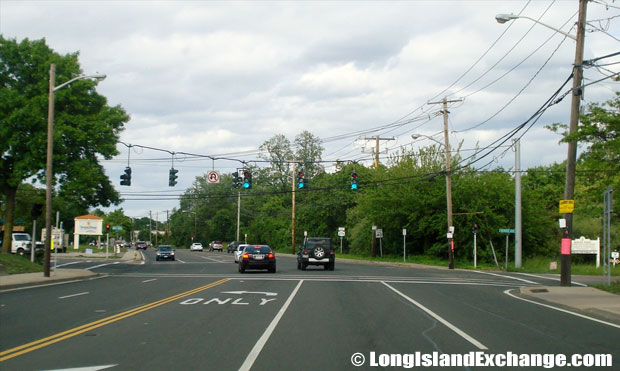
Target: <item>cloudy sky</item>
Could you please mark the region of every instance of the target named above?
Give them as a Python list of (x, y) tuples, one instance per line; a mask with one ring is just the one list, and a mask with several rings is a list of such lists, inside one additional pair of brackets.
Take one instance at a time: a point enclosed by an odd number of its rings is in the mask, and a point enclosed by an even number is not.
[[(51, 48), (62, 54), (79, 51), (83, 72), (108, 74), (97, 90), (113, 105), (120, 105), (132, 116), (120, 138), (124, 143), (186, 153), (233, 158), (254, 163), (260, 145), (278, 133), (292, 140), (305, 129), (325, 141), (323, 159), (368, 162), (375, 143), (364, 139), (378, 136), (395, 140), (380, 142), (382, 152), (435, 144), (424, 137), (413, 141), (412, 134), (422, 134), (442, 142), (443, 119), (436, 114), (441, 107), (427, 102), (451, 99), (449, 125), (451, 143), (463, 142), (464, 155), (472, 155), (472, 149), (489, 145), (528, 119), (569, 77), (575, 52), (575, 41), (525, 18), (499, 25), (494, 16), (500, 13), (521, 14), (575, 35), (578, 0), (450, 1), (235, 1), (58, 1), (0, 0), (0, 31), (5, 38), (46, 39)], [(137, 200), (137, 193), (176, 196), (192, 185), (194, 179), (213, 169), (228, 174), (239, 166), (237, 162), (175, 156), (174, 167), (180, 170), (178, 186), (168, 188), (168, 171), (173, 163), (171, 154), (135, 147), (131, 149), (132, 187), (120, 187), (119, 178), (127, 164), (128, 148), (119, 144), (120, 155), (105, 163), (106, 171), (126, 201), (120, 205), (130, 217), (141, 217), (178, 207), (176, 200)], [(521, 130), (522, 169), (564, 161), (567, 146), (558, 144), (559, 137), (543, 127), (549, 123), (569, 121), (570, 96), (548, 109), (528, 131)], [(588, 3), (585, 60), (620, 51), (620, 2), (597, 0)], [(586, 87), (585, 102), (601, 102), (611, 98), (620, 85), (608, 79)], [(514, 167), (514, 152), (504, 146), (476, 164), (487, 168)], [(610, 65), (585, 70), (586, 84), (620, 71), (619, 56), (598, 61)], [(571, 82), (561, 92), (567, 93)]]

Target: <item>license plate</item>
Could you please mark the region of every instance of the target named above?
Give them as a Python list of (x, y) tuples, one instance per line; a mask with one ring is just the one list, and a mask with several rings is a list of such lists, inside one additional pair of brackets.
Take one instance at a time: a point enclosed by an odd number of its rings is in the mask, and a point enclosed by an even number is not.
[(253, 256), (255, 260), (262, 260), (264, 259), (264, 255), (255, 255)]
[(307, 258), (310, 256), (308, 255), (302, 255), (303, 258)]

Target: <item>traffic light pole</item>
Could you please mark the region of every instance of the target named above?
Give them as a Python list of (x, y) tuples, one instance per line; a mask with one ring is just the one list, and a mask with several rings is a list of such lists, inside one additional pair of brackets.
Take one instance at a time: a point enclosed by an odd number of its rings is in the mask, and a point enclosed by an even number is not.
[(295, 255), (295, 200), (295, 183), (296, 165), (296, 161), (293, 161), (292, 164), (292, 218), (291, 223), (292, 233), (292, 254)]

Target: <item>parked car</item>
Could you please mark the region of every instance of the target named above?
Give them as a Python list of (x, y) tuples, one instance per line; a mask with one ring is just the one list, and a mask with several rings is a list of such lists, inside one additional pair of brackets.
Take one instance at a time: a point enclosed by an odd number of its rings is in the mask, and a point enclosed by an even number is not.
[(147, 248), (147, 243), (144, 241), (137, 241), (135, 245), (136, 250), (141, 249), (146, 250)]
[(223, 251), (223, 248), (222, 241), (218, 240), (215, 240), (211, 242), (209, 246), (209, 251), (215, 251), (213, 250)]
[(159, 245), (159, 246), (156, 251), (156, 261), (163, 260), (175, 260), (175, 250), (169, 245)]
[(242, 254), (244, 249), (251, 245), (245, 244), (239, 244), (237, 247), (237, 251), (236, 249), (233, 253), (234, 258), (234, 262), (237, 263), (239, 262), (239, 259)]
[(239, 241), (233, 241), (229, 243), (227, 247), (227, 253), (235, 252), (240, 243)]
[(96, 240), (92, 240), (87, 244), (90, 246), (97, 246), (97, 242)]
[(297, 256), (297, 268), (305, 271), (308, 265), (323, 265), (324, 269), (333, 271), (335, 267), (335, 252), (330, 238), (312, 237), (308, 237), (304, 241)]
[(240, 273), (244, 273), (247, 269), (266, 269), (271, 273), (276, 273), (276, 259), (275, 255), (269, 246), (265, 245), (251, 245), (245, 247), (239, 261), (238, 265)]
[(199, 242), (194, 242), (190, 247), (190, 251), (203, 251), (203, 245)]

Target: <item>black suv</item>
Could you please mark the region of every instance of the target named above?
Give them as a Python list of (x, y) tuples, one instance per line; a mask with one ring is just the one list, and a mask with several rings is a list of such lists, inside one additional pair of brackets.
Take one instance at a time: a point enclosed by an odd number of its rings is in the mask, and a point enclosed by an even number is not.
[(297, 256), (297, 268), (305, 271), (308, 265), (323, 265), (325, 270), (334, 270), (335, 266), (335, 252), (330, 238), (313, 237), (309, 237), (304, 240), (303, 246), (300, 246), (300, 250)]
[(229, 243), (227, 247), (227, 253), (230, 253), (236, 251), (238, 246), (239, 246), (240, 242), (238, 241), (233, 241)]

